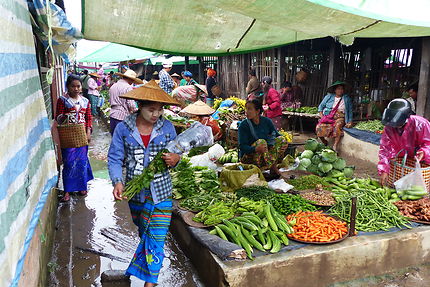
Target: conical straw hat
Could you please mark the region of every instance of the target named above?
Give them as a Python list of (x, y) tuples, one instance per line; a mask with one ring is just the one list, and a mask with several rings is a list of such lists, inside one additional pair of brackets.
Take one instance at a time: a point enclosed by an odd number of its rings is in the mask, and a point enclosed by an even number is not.
[(194, 103), (189, 105), (182, 110), (182, 112), (192, 115), (209, 115), (214, 113), (216, 111), (200, 100), (199, 100)]
[(132, 90), (119, 97), (140, 101), (151, 101), (156, 102), (163, 103), (167, 105), (181, 105), (178, 101), (174, 99), (162, 89), (159, 86), (155, 81), (156, 80), (151, 80), (146, 84), (138, 88)]
[(131, 80), (135, 83), (139, 84), (143, 84), (143, 81), (141, 79), (137, 78), (137, 74), (133, 70), (129, 69), (124, 73), (120, 73), (118, 72), (114, 74), (124, 77), (125, 77)]

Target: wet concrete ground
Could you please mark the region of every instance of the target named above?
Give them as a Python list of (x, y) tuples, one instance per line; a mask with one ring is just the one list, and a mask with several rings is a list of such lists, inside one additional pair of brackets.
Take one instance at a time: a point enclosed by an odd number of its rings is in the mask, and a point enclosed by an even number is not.
[[(96, 120), (94, 124), (94, 131), (90, 148), (90, 158), (95, 180), (90, 183), (87, 197), (72, 196), (70, 203), (60, 203), (57, 213), (57, 229), (52, 258), (50, 264), (50, 286), (75, 286), (79, 287), (94, 286), (102, 286), (100, 279), (102, 273), (107, 270), (120, 269), (125, 270), (139, 242), (137, 229), (132, 222), (126, 202), (114, 203), (112, 195), (112, 187), (108, 178), (106, 158), (110, 140), (110, 135), (101, 122)], [(166, 257), (163, 263), (163, 267), (159, 280), (159, 286), (174, 287), (181, 287), (202, 286), (190, 263), (170, 234), (169, 234), (165, 250)], [(143, 286), (143, 282), (132, 276), (130, 286)]]

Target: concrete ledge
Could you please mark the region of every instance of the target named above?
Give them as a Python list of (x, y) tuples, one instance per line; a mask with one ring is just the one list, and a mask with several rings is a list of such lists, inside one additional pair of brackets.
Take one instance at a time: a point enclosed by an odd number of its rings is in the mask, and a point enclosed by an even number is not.
[(379, 145), (372, 144), (355, 138), (345, 132), (343, 137), (340, 142), (340, 146), (339, 148), (341, 157), (345, 155), (354, 158), (360, 159), (376, 165), (378, 163)]
[(368, 276), (380, 275), (400, 269), (430, 262), (430, 226), (421, 226), (417, 228), (395, 232), (354, 237), (337, 244), (329, 245), (309, 245), (303, 248), (285, 252), (258, 257), (253, 261), (222, 261), (192, 238), (185, 225), (180, 219), (174, 217), (171, 228), (184, 253), (188, 256), (207, 286), (271, 286), (294, 287), (298, 286), (309, 287), (327, 286), (332, 283), (356, 279)]

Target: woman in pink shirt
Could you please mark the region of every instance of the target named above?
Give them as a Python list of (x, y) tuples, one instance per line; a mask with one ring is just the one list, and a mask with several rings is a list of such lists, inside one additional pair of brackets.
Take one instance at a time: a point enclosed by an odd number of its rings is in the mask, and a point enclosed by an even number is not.
[(97, 84), (97, 80), (101, 77), (96, 73), (93, 73), (89, 74), (90, 78), (88, 81), (88, 96), (90, 101), (91, 107), (91, 112), (93, 116), (97, 116), (98, 114), (97, 109), (100, 95), (99, 90), (102, 88)]
[(282, 118), (281, 97), (278, 91), (271, 86), (272, 80), (270, 76), (265, 76), (262, 80), (262, 84), (265, 97), (263, 108), (265, 112), (265, 116), (271, 119), (273, 123), (277, 130), (280, 130), (282, 127)]

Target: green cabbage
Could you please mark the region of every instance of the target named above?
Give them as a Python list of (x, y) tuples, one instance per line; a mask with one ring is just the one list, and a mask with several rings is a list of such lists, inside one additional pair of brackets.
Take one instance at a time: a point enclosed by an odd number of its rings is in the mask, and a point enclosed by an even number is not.
[(333, 167), (332, 164), (324, 162), (321, 162), (318, 166), (319, 170), (324, 173), (327, 173), (332, 170)]
[(304, 158), (311, 159), (313, 157), (314, 153), (310, 150), (306, 150), (302, 152), (301, 156), (302, 160)]
[(300, 165), (304, 167), (305, 168), (306, 168), (311, 165), (311, 160), (307, 158), (304, 158), (300, 160)]
[(346, 167), (346, 161), (344, 159), (340, 158), (338, 158), (333, 164), (333, 168), (341, 171)]
[(330, 149), (324, 149), (321, 153), (321, 157), (322, 161), (326, 162), (331, 163), (335, 162), (337, 159), (337, 153)]
[(319, 163), (321, 163), (321, 159), (319, 155), (314, 155), (311, 160), (312, 164), (316, 166), (318, 166)]
[(304, 145), (305, 150), (309, 150), (313, 152), (314, 151), (316, 150), (319, 144), (317, 140), (313, 138), (306, 140), (305, 147)]
[(354, 173), (355, 167), (353, 166), (348, 166), (344, 168), (343, 172), (345, 176), (345, 177), (352, 178)]
[(316, 151), (319, 152), (323, 150), (329, 148), (327, 146), (321, 143), (318, 143), (318, 147), (317, 147)]
[(318, 166), (319, 165), (311, 164), (312, 165), (308, 166), (307, 171), (314, 174), (318, 175), (322, 175), (322, 174), (319, 169)]

